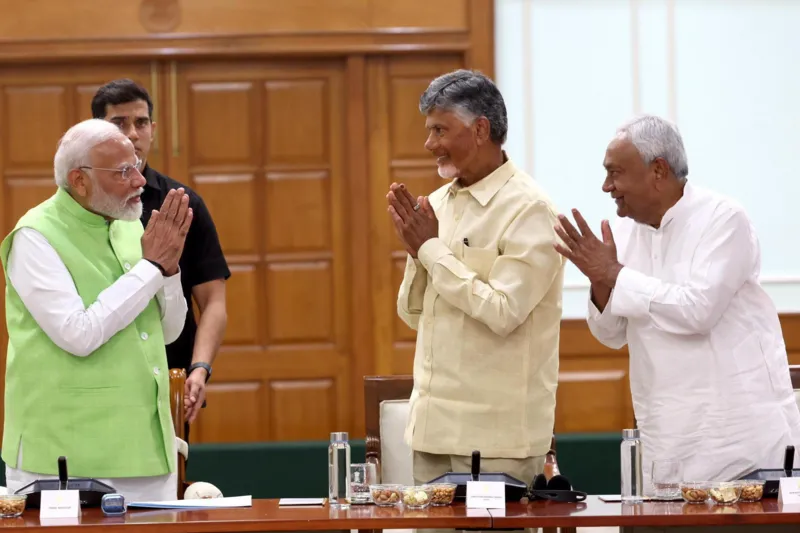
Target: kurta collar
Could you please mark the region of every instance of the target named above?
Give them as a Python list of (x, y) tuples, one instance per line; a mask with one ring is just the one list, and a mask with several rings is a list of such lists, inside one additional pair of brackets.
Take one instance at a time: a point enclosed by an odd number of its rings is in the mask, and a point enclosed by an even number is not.
[(684, 185), (683, 195), (674, 205), (667, 210), (662, 219), (659, 229), (663, 229), (673, 220), (689, 214), (691, 201), (693, 190), (688, 181)]
[(460, 190), (466, 190), (484, 207), (489, 203), (494, 196), (517, 171), (515, 166), (504, 151), (503, 156), (504, 163), (487, 176), (476, 183), (468, 187), (461, 187), (457, 179), (452, 182), (449, 189), (450, 194), (454, 194)]

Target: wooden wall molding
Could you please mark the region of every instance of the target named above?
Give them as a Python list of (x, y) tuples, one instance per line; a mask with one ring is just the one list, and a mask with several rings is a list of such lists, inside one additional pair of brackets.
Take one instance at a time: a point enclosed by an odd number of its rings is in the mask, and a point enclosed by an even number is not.
[(427, 52), (469, 52), (468, 63), (488, 73), (493, 71), (493, 4), (491, 0), (440, 0), (436, 2), (383, 0), (296, 0), (284, 3), (258, 0), (196, 0), (180, 2), (173, 0), (131, 0), (116, 2), (113, 9), (98, 9), (96, 0), (39, 0), (35, 2), (0, 0), (0, 11), (7, 15), (0, 19), (0, 61), (5, 62), (115, 58), (138, 59), (258, 55), (265, 56)]

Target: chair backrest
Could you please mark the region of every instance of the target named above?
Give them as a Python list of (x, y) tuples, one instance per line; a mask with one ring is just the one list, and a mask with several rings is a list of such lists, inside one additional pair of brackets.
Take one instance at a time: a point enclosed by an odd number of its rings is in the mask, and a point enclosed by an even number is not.
[(790, 365), (789, 367), (792, 385), (795, 393), (795, 398), (800, 408), (800, 365)]
[(366, 445), (366, 461), (376, 464), (377, 473), (382, 483), (390, 483), (413, 484), (412, 451), (403, 438), (409, 411), (409, 400), (413, 387), (413, 378), (409, 375), (397, 376), (364, 376)]
[[(182, 440), (186, 441), (185, 430), (184, 403), (184, 393), (186, 378), (186, 371), (182, 368), (172, 368), (169, 373), (170, 379), (170, 406), (172, 418), (176, 436)], [(178, 490), (177, 499), (183, 499), (185, 490), (185, 458), (178, 452), (177, 465)]]

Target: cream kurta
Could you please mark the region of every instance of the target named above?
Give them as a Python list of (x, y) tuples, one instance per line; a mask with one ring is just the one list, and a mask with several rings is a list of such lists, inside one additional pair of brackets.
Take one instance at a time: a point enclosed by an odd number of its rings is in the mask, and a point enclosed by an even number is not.
[(687, 184), (682, 199), (665, 214), (659, 230), (623, 218), (614, 232), (620, 262), (623, 266), (610, 301), (601, 315), (590, 300), (588, 325), (596, 338), (609, 347), (618, 348), (628, 344), (630, 356), (630, 380), (634, 410), (643, 440), (645, 487), (649, 487), (652, 460), (676, 458), (683, 462), (685, 480), (729, 480), (757, 468), (781, 468), (786, 444), (800, 445), (800, 416), (791, 385), (786, 352), (776, 308), (759, 284), (760, 252), (754, 228), (742, 208), (726, 198)]
[(398, 299), (398, 314), (409, 326), (418, 331), (414, 364), (414, 388), (411, 398), (411, 414), (405, 437), (415, 451), (466, 456), (478, 449), (484, 457), (522, 458), (543, 455), (548, 451), (553, 431), (558, 367), (558, 354), (564, 262), (554, 248), (557, 214), (549, 199), (532, 178), (507, 162), (486, 178), (465, 189), (453, 181), (428, 197), (439, 221), (439, 237), (427, 241), (419, 250), (417, 261), (409, 256)]

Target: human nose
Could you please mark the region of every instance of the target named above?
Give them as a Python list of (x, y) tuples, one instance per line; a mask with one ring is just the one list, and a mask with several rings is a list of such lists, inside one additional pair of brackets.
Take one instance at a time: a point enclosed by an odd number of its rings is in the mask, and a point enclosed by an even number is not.
[(425, 145), (424, 143), (424, 148), (429, 151), (433, 151), (437, 147), (437, 143), (433, 134), (434, 133), (430, 133), (426, 140)]
[(145, 179), (140, 171), (136, 167), (132, 167), (130, 171), (130, 184), (132, 188), (138, 188), (142, 187), (146, 183), (146, 179)]
[(615, 188), (613, 184), (613, 180), (609, 179), (611, 178), (606, 178), (603, 183), (602, 188), (603, 192), (608, 193), (612, 192)]

